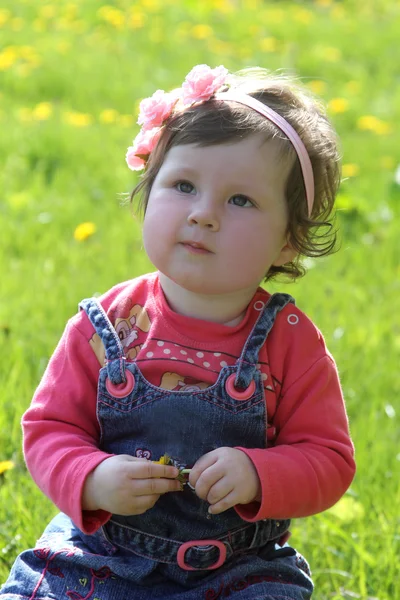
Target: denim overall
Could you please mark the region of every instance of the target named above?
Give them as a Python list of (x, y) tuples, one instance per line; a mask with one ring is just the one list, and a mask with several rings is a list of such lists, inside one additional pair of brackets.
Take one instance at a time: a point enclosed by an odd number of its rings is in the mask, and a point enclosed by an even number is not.
[[(73, 600), (148, 600), (152, 599), (213, 600), (230, 597), (234, 600), (309, 600), (313, 588), (307, 563), (296, 551), (284, 543), (290, 520), (279, 521), (267, 519), (252, 523), (242, 520), (233, 508), (218, 515), (208, 515), (208, 502), (199, 499), (188, 484), (183, 491), (163, 494), (152, 508), (143, 514), (126, 517), (115, 515), (92, 536), (80, 531), (66, 515), (60, 513), (48, 526), (34, 549), (22, 553), (18, 558), (0, 595), (1, 600), (58, 600), (69, 598)], [(203, 455), (219, 447), (265, 448), (267, 415), (261, 374), (257, 369), (258, 354), (278, 314), (292, 298), (284, 294), (275, 294), (262, 310), (235, 365), (223, 367), (215, 384), (200, 391), (171, 391), (154, 386), (144, 378), (135, 362), (126, 362), (119, 338), (103, 309), (93, 298), (80, 302), (105, 347), (107, 365), (99, 371), (97, 411), (101, 432), (100, 449), (113, 454), (126, 454), (158, 460), (165, 452), (183, 466), (191, 467)]]

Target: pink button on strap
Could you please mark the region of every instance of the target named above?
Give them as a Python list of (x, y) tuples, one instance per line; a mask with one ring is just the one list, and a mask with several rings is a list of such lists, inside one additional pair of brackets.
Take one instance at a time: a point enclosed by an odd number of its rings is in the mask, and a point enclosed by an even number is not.
[(115, 398), (122, 398), (128, 396), (132, 391), (135, 385), (135, 380), (133, 375), (127, 368), (125, 371), (126, 380), (124, 383), (117, 385), (114, 384), (107, 378), (105, 383), (107, 391)]
[(232, 399), (241, 401), (249, 399), (254, 393), (256, 388), (254, 379), (245, 390), (241, 391), (237, 389), (234, 385), (236, 375), (237, 374), (233, 373), (227, 378), (225, 386), (227, 392)]
[[(219, 568), (225, 561), (227, 552), (226, 547), (222, 542), (215, 540), (194, 540), (182, 544), (179, 549), (177, 553), (177, 560), (178, 566), (184, 570), (188, 571), (203, 570), (213, 570)], [(208, 567), (198, 569), (190, 566), (185, 563), (185, 555), (186, 551), (192, 547), (197, 547), (200, 546), (214, 546), (220, 549), (220, 555), (217, 561), (213, 564)]]

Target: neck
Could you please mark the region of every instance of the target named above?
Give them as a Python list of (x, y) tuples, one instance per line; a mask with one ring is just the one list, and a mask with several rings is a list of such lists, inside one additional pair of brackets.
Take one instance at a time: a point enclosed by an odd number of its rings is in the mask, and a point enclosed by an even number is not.
[(232, 327), (236, 326), (242, 319), (249, 304), (256, 290), (241, 290), (227, 294), (220, 295), (204, 294), (200, 294), (186, 289), (180, 286), (163, 274), (159, 272), (159, 276), (160, 284), (170, 308), (175, 312), (182, 315), (217, 323)]

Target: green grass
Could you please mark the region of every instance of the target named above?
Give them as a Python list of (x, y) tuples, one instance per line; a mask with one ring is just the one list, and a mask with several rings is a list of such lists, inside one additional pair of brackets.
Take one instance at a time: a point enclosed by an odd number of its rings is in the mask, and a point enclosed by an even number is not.
[[(0, 329), (0, 461), (12, 459), (16, 466), (0, 476), (0, 582), (4, 580), (17, 553), (32, 545), (56, 510), (31, 481), (22, 460), (20, 420), (67, 320), (76, 311), (78, 300), (152, 268), (141, 249), (140, 224), (120, 202), (136, 181), (124, 162), (125, 152), (136, 133), (137, 101), (159, 88), (177, 87), (195, 63), (223, 64), (231, 70), (254, 65), (297, 72), (304, 82), (318, 88), (324, 101), (342, 97), (349, 102), (344, 112), (330, 114), (341, 136), (344, 164), (356, 165), (357, 174), (344, 181), (338, 201), (338, 223), (341, 233), (341, 251), (329, 258), (313, 262), (307, 276), (296, 284), (274, 284), (273, 288), (290, 292), (321, 329), (339, 367), (357, 454), (358, 473), (350, 490), (334, 510), (294, 523), (292, 540), (311, 562), (318, 600), (349, 598), (392, 600), (400, 598), (399, 440), (400, 388), (400, 185), (395, 183), (395, 171), (400, 160), (399, 3), (386, 0), (360, 0), (337, 2), (264, 2), (260, 0), (234, 1), (117, 0), (104, 9), (99, 1), (44, 3), (32, 0), (3, 0), (0, 12), (0, 252), (1, 276)], [(95, 222), (98, 231), (84, 243), (73, 238), (76, 226), (85, 221)], [(91, 115), (90, 124), (81, 127), (70, 123), (70, 112)], [(380, 120), (373, 130), (361, 130), (359, 118), (367, 115)], [(113, 109), (117, 120), (107, 124), (103, 111)]]

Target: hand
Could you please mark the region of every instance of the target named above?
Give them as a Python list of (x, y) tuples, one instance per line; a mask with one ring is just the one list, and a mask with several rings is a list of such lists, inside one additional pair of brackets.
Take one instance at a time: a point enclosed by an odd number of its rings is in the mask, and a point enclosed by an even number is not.
[(171, 466), (156, 464), (143, 458), (138, 458), (127, 455), (117, 455), (109, 458), (100, 463), (88, 476), (84, 486), (82, 498), (82, 510), (96, 510), (101, 509), (118, 515), (134, 515), (141, 514), (152, 508), (161, 495), (168, 492), (181, 490), (181, 483), (174, 479), (179, 473), (178, 469)]
[(202, 456), (195, 464), (190, 473), (189, 482), (195, 489), (197, 495), (210, 504), (209, 513), (214, 514), (219, 514), (238, 504), (246, 504), (260, 498), (261, 492), (261, 486), (257, 472), (251, 460), (243, 451), (228, 447), (221, 447)]

